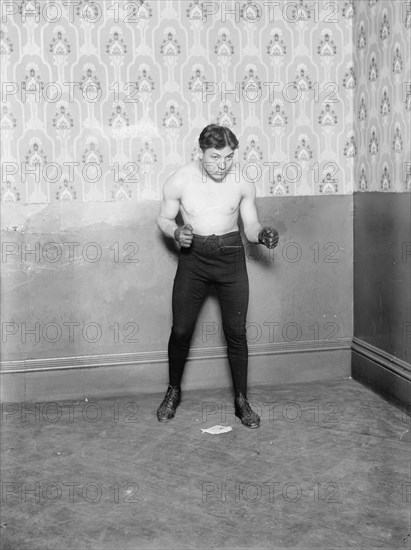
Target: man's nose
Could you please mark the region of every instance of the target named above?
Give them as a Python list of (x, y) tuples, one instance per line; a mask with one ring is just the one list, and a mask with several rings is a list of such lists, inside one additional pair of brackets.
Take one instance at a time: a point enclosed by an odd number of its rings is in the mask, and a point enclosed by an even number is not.
[(226, 167), (226, 162), (225, 160), (221, 160), (218, 164), (218, 168), (221, 170), (224, 170)]

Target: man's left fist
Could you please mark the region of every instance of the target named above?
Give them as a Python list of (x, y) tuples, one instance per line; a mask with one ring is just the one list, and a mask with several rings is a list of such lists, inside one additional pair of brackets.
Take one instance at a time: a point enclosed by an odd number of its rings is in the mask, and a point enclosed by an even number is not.
[(259, 232), (258, 237), (258, 239), (259, 243), (264, 244), (267, 248), (271, 249), (275, 248), (278, 244), (279, 240), (279, 236), (277, 231), (274, 229), (269, 227), (265, 227)]

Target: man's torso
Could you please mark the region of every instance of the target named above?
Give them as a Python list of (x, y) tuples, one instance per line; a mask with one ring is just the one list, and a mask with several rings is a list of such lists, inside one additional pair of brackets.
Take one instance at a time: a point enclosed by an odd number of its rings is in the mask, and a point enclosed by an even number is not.
[(235, 173), (229, 173), (223, 181), (216, 183), (208, 176), (202, 174), (197, 163), (193, 162), (185, 166), (179, 173), (179, 180), (181, 187), (180, 210), (185, 224), (191, 224), (194, 233), (199, 235), (222, 234), (238, 230), (238, 222), (239, 208), (242, 197), (241, 183), (237, 181)]

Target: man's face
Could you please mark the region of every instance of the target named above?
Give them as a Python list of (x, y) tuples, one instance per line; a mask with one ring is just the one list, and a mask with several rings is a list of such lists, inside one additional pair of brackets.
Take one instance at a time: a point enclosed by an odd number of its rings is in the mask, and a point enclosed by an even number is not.
[(232, 167), (234, 154), (234, 150), (227, 146), (222, 149), (209, 148), (205, 150), (201, 161), (204, 170), (211, 179), (216, 182), (221, 182)]

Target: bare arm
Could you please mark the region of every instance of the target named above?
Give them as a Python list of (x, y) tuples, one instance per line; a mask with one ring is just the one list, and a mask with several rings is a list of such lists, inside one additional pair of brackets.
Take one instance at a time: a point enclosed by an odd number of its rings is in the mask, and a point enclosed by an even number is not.
[(176, 224), (175, 219), (179, 212), (181, 201), (181, 181), (176, 174), (172, 174), (165, 183), (163, 190), (163, 199), (161, 205), (159, 216), (157, 218), (157, 224), (160, 230), (166, 235), (176, 240), (180, 246), (186, 248), (190, 247), (193, 239), (193, 229), (191, 225), (187, 224), (181, 227)]
[(273, 228), (267, 226), (263, 228), (259, 222), (255, 202), (256, 193), (254, 184), (251, 182), (244, 182), (244, 191), (242, 200), (240, 206), (240, 212), (243, 223), (246, 236), (249, 241), (255, 243), (260, 243), (270, 249), (274, 248), (278, 245), (279, 239), (278, 232)]
[(179, 211), (180, 206), (181, 192), (177, 179), (173, 173), (167, 180), (163, 188), (163, 197), (158, 218), (157, 219), (157, 224), (162, 233), (172, 238), (174, 238), (175, 231), (178, 227), (175, 221)]
[(253, 182), (244, 182), (244, 193), (240, 205), (240, 212), (244, 227), (244, 231), (248, 241), (255, 243), (259, 242), (258, 234), (262, 230), (262, 226), (259, 222), (255, 202), (256, 191)]

